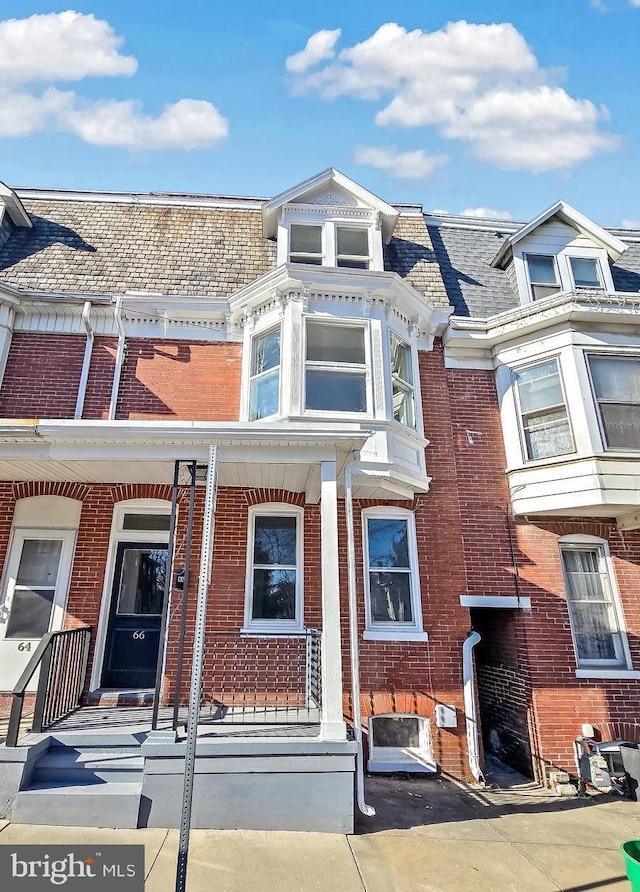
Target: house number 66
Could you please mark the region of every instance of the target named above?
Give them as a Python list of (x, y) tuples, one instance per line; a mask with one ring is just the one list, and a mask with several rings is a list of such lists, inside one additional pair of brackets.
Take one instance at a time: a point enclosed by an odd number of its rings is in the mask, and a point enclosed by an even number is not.
[(132, 636), (134, 640), (141, 640), (145, 639), (145, 632), (143, 631), (138, 630), (138, 631), (133, 632), (133, 636)]

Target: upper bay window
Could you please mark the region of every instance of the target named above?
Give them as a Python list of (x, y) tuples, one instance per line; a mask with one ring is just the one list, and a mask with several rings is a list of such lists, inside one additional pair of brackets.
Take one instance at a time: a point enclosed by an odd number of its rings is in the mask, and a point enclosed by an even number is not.
[(412, 353), (411, 346), (393, 331), (390, 336), (393, 415), (395, 420), (408, 427), (415, 429), (416, 425), (413, 374)]
[(605, 448), (613, 449), (640, 449), (640, 357), (601, 355), (592, 354), (587, 356)]
[(308, 320), (306, 326), (305, 397), (305, 409), (332, 412), (348, 412), (363, 413), (367, 411), (367, 374), (364, 326), (340, 324), (332, 322), (319, 322)]
[(292, 223), (289, 228), (289, 243), (288, 258), (289, 262), (357, 269), (369, 269), (371, 265), (371, 227), (367, 227), (337, 224), (333, 221), (327, 221), (321, 225)]
[(264, 334), (254, 337), (252, 345), (249, 410), (249, 420), (252, 421), (278, 414), (279, 410), (281, 334), (280, 326)]
[(530, 461), (573, 452), (574, 446), (557, 359), (554, 358), (514, 372), (514, 378), (518, 397), (520, 419), (526, 460)]
[(560, 291), (561, 289), (556, 262), (552, 255), (534, 254), (527, 254), (526, 257), (532, 299), (535, 300), (543, 298)]

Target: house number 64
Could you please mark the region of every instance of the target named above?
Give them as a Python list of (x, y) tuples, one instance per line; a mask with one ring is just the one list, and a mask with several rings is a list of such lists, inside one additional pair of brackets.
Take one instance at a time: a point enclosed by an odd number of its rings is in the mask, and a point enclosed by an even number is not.
[(134, 640), (141, 640), (145, 639), (145, 632), (143, 631), (139, 630), (134, 632), (133, 631), (133, 636), (132, 636)]

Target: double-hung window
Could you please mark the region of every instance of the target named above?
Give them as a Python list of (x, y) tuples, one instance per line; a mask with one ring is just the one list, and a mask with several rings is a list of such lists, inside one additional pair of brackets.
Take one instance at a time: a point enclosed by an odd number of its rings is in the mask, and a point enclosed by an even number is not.
[(544, 298), (561, 290), (556, 262), (554, 256), (550, 255), (534, 254), (527, 254), (526, 258), (530, 284), (531, 288), (531, 295), (533, 300)]
[(412, 357), (412, 353), (410, 345), (392, 331), (390, 337), (391, 361), (392, 395), (393, 413), (395, 420), (415, 430), (416, 425)]
[(245, 627), (256, 630), (289, 629), (302, 629), (302, 509), (284, 505), (267, 505), (250, 510), (248, 546), (247, 589)]
[(363, 510), (363, 523), (365, 570), (366, 616), (368, 637), (406, 638), (425, 639), (422, 624), (414, 517), (411, 512), (394, 508), (373, 508)]
[(336, 266), (357, 269), (368, 269), (370, 264), (369, 229), (343, 226), (336, 226)]
[(567, 597), (578, 667), (627, 668), (623, 636), (612, 590), (612, 582), (608, 568), (604, 544), (591, 546), (563, 544), (561, 549)]
[(592, 354), (587, 357), (605, 446), (611, 449), (640, 449), (640, 357), (600, 355)]
[(580, 289), (583, 288), (603, 290), (603, 285), (598, 262), (595, 258), (585, 258), (570, 256), (569, 261), (572, 275), (575, 287)]
[(249, 409), (249, 420), (252, 421), (278, 414), (279, 408), (281, 335), (279, 327), (266, 333), (255, 337), (252, 343)]
[(322, 245), (323, 229), (322, 225), (292, 224), (290, 228), (289, 257), (289, 262), (323, 265), (323, 249)]
[(365, 330), (364, 325), (348, 325), (331, 322), (320, 322), (308, 320), (306, 324), (305, 405), (307, 410), (363, 413), (367, 411), (367, 388)]
[(574, 446), (557, 359), (554, 358), (514, 372), (514, 379), (517, 392), (526, 460), (530, 461), (573, 452)]

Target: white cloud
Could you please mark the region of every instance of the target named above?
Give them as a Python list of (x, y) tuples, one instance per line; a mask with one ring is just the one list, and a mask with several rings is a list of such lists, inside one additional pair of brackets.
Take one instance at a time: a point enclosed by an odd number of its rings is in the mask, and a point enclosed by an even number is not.
[(431, 175), (437, 167), (446, 164), (448, 160), (447, 156), (443, 155), (428, 156), (423, 150), (400, 152), (393, 149), (387, 149), (372, 147), (360, 147), (355, 151), (354, 160), (358, 163), (365, 164), (387, 172), (391, 176), (396, 178), (417, 179), (422, 179)]
[[(629, 229), (633, 230), (640, 229), (640, 219), (623, 219), (621, 223), (621, 228), (625, 229)], [(640, 5), (640, 0), (636, 5)]]
[(481, 218), (493, 220), (510, 221), (513, 219), (510, 212), (497, 210), (487, 207), (481, 207), (467, 208), (460, 212), (460, 216), (466, 217)]
[(630, 5), (633, 7), (640, 7), (640, 0), (629, 0)]
[[(62, 91), (51, 85), (59, 81), (82, 81), (85, 77), (131, 75), (138, 69), (135, 57), (120, 55), (119, 48), (123, 41), (107, 22), (72, 11), (57, 14), (36, 15), (23, 19), (0, 22), (0, 137), (13, 138), (44, 131), (66, 131), (91, 144), (122, 147), (131, 150), (176, 149), (200, 149), (213, 146), (228, 134), (228, 122), (210, 102), (188, 98), (167, 105), (156, 118), (146, 114), (137, 100), (118, 101), (107, 99), (91, 102), (85, 100), (74, 91)], [(49, 85), (38, 95), (24, 89), (37, 82)]]
[(320, 62), (334, 57), (335, 53), (334, 48), (335, 44), (341, 35), (341, 29), (321, 30), (311, 36), (303, 50), (299, 51), (286, 59), (286, 67), (288, 71), (295, 73), (303, 73)]
[(118, 48), (123, 42), (123, 38), (117, 36), (108, 22), (96, 19), (94, 15), (84, 15), (70, 10), (56, 14), (33, 15), (24, 19), (12, 19), (0, 22), (0, 82), (5, 84), (78, 80), (91, 76), (107, 76), (132, 75), (138, 68), (134, 57), (120, 55)]
[(132, 150), (175, 149), (195, 149), (206, 148), (228, 135), (228, 123), (209, 102), (189, 99), (185, 99), (167, 106), (156, 119), (142, 113), (139, 102), (131, 101), (105, 101), (92, 104), (83, 109), (74, 108), (67, 111), (61, 117), (64, 129), (68, 129), (86, 142), (96, 145), (123, 147)]
[(619, 138), (600, 129), (600, 125), (609, 119), (607, 110), (585, 99), (574, 99), (562, 88), (553, 84), (553, 74), (540, 68), (524, 37), (510, 24), (477, 25), (458, 20), (435, 32), (407, 31), (396, 23), (387, 23), (361, 43), (345, 48), (318, 70), (296, 74), (293, 85), (295, 93), (316, 92), (328, 101), (342, 95), (384, 103), (374, 117), (378, 125), (406, 128), (433, 127), (445, 138), (467, 142), (476, 156), (504, 169), (524, 169), (536, 172), (568, 168), (592, 156), (596, 151), (615, 149)]

